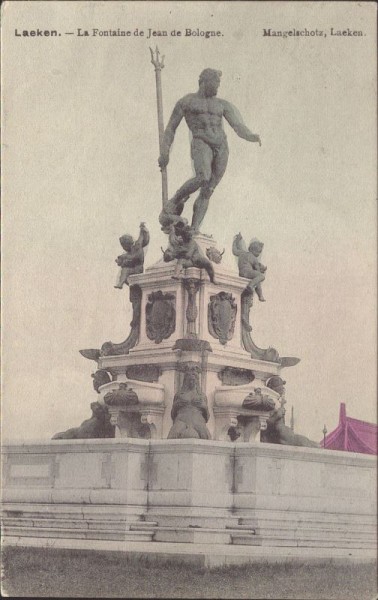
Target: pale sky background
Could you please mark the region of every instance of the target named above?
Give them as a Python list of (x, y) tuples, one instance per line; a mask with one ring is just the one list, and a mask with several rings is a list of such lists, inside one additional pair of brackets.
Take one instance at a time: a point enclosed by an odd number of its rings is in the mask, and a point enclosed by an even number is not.
[[(90, 403), (97, 399), (90, 376), (96, 365), (79, 354), (81, 348), (99, 348), (104, 341), (122, 342), (128, 334), (131, 317), (127, 291), (113, 289), (118, 270), (113, 259), (122, 252), (117, 238), (127, 232), (137, 236), (140, 221), (146, 221), (152, 237), (144, 266), (157, 262), (167, 241), (158, 223), (161, 201), (154, 72), (148, 46), (157, 41), (167, 60), (162, 74), (165, 124), (176, 101), (186, 93), (197, 91), (198, 75), (206, 66), (223, 70), (219, 96), (236, 104), (250, 130), (261, 135), (262, 147), (242, 140), (225, 124), (231, 154), (226, 175), (212, 197), (202, 231), (214, 235), (220, 250), (226, 248), (224, 262), (236, 267), (231, 251), (233, 235), (241, 231), (246, 241), (255, 236), (265, 242), (263, 261), (268, 267), (264, 290), (266, 303), (256, 303), (252, 310), (254, 340), (260, 347), (275, 346), (282, 356), (300, 356), (300, 365), (282, 371), (287, 383), (287, 408), (295, 406), (296, 430), (320, 441), (325, 423), (330, 431), (337, 426), (340, 401), (346, 403), (348, 415), (368, 421), (376, 421), (376, 226), (375, 5), (366, 3), (116, 2), (8, 2), (3, 8), (3, 152), (3, 437), (10, 439), (50, 438), (53, 433), (77, 425), (90, 416)], [(82, 37), (63, 35), (77, 29), (184, 29), (222, 30), (222, 38), (175, 37)], [(177, 133), (168, 170), (170, 196), (191, 174), (188, 130), (183, 122)], [(324, 30), (328, 37), (280, 38), (263, 37), (262, 28)], [(61, 37), (15, 38), (14, 29), (59, 29)], [(330, 28), (363, 30), (362, 37), (331, 37)], [(185, 215), (191, 215), (192, 202), (188, 201)]]

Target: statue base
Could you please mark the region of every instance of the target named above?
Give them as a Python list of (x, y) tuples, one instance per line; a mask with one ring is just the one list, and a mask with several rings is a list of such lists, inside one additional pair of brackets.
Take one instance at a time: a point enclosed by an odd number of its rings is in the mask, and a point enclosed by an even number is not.
[[(167, 263), (161, 260), (142, 273), (129, 276), (130, 290), (134, 311), (132, 331), (124, 343), (116, 344), (108, 341), (97, 355), (98, 368), (109, 373), (113, 381), (97, 388), (103, 401), (108, 392), (124, 383), (136, 391), (140, 408), (131, 410), (111, 409), (112, 423), (116, 425), (116, 435), (123, 437), (167, 438), (172, 426), (171, 414), (174, 398), (183, 392), (185, 369), (190, 365), (199, 371), (198, 391), (207, 403), (208, 413), (207, 427), (213, 440), (258, 441), (270, 411), (279, 406), (280, 395), (266, 385), (272, 376), (278, 377), (283, 367), (277, 351), (259, 349), (250, 339), (249, 313), (244, 300), (248, 281), (221, 264), (222, 252), (217, 250), (215, 239), (199, 233), (195, 239), (202, 253), (212, 259), (216, 283), (211, 282), (206, 270), (193, 267), (182, 268), (178, 274), (177, 259)], [(268, 404), (257, 404), (252, 411), (244, 409), (243, 402), (256, 393), (263, 395)]]
[(264, 560), (291, 560), (296, 556), (300, 561), (338, 559), (366, 561), (375, 560), (377, 537), (376, 524), (375, 457), (344, 452), (253, 443), (236, 443), (207, 440), (187, 440), (106, 439), (100, 440), (59, 440), (8, 445), (3, 448), (4, 480), (2, 499), (4, 544), (113, 550), (164, 555), (168, 552), (183, 560), (182, 555), (205, 559), (208, 566)]

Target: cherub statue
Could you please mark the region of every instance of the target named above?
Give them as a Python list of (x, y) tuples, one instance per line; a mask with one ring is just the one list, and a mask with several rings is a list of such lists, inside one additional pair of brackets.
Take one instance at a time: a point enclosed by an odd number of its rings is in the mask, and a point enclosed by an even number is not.
[(201, 392), (199, 378), (200, 368), (197, 366), (188, 366), (184, 375), (183, 383), (180, 391), (174, 397), (171, 413), (173, 424), (168, 435), (168, 439), (185, 439), (189, 438), (206, 439), (212, 439), (206, 424), (209, 418), (209, 414), (206, 395)]
[(177, 265), (173, 277), (178, 278), (183, 268), (193, 267), (204, 268), (209, 275), (210, 281), (214, 283), (214, 269), (211, 263), (202, 253), (197, 243), (193, 238), (194, 232), (193, 228), (182, 222), (178, 222), (174, 225), (171, 223), (169, 237), (169, 246), (164, 252), (164, 261), (167, 262), (177, 259)]
[(132, 236), (128, 234), (122, 235), (119, 239), (121, 245), (125, 252), (116, 258), (115, 262), (121, 267), (115, 288), (122, 289), (124, 284), (129, 285), (128, 278), (130, 275), (143, 272), (144, 258), (144, 248), (149, 244), (150, 236), (144, 222), (140, 223), (140, 235), (135, 243)]
[(266, 300), (263, 296), (261, 285), (265, 278), (264, 274), (268, 268), (261, 264), (258, 259), (260, 256), (264, 246), (264, 244), (255, 238), (252, 239), (247, 251), (246, 245), (240, 232), (234, 238), (232, 249), (234, 255), (238, 257), (238, 261), (239, 275), (250, 280), (250, 282), (246, 289), (252, 292), (255, 290), (260, 301), (264, 302)]

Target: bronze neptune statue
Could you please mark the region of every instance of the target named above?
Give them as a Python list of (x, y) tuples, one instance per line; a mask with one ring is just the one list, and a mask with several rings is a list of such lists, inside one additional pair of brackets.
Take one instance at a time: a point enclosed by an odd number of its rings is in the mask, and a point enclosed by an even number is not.
[(227, 101), (216, 97), (220, 82), (221, 72), (207, 67), (200, 75), (198, 92), (188, 94), (177, 102), (164, 133), (159, 160), (160, 167), (164, 171), (169, 161), (169, 154), (171, 145), (174, 140), (176, 129), (184, 117), (192, 136), (191, 149), (191, 157), (194, 164), (195, 176), (184, 183), (169, 201), (165, 203), (159, 218), (163, 231), (169, 233), (170, 224), (179, 222), (185, 203), (192, 194), (200, 188), (200, 192), (194, 204), (192, 226), (194, 230), (198, 231), (207, 211), (210, 197), (226, 171), (229, 153), (226, 135), (223, 128), (224, 117), (239, 137), (251, 142), (257, 142), (261, 145), (260, 137), (249, 130), (243, 122), (242, 118), (237, 109)]

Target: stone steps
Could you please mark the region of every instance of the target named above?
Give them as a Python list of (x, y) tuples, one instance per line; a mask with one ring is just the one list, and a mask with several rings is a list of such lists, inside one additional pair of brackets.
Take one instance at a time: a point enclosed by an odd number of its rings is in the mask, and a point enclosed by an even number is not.
[(278, 546), (305, 546), (309, 547), (368, 548), (375, 549), (377, 544), (376, 535), (367, 533), (356, 535), (352, 535), (347, 532), (332, 532), (328, 530), (319, 530), (311, 532), (307, 530), (297, 530), (287, 529), (286, 531), (272, 530), (256, 531), (256, 535), (252, 536), (246, 532), (241, 531), (231, 534), (232, 544), (269, 546), (273, 547)]
[(152, 541), (153, 535), (151, 531), (110, 530), (102, 529), (81, 529), (57, 527), (41, 528), (30, 526), (16, 526), (18, 527), (4, 525), (3, 532), (4, 536), (25, 537), (57, 538), (72, 539), (84, 539), (120, 541)]
[(19, 526), (29, 525), (42, 528), (58, 527), (65, 527), (69, 526), (75, 528), (100, 528), (116, 529), (123, 528), (135, 530), (139, 528), (144, 530), (156, 527), (157, 523), (155, 522), (138, 521), (97, 519), (78, 519), (74, 518), (68, 519), (46, 517), (42, 519), (38, 518), (30, 518), (28, 517), (12, 518), (7, 517), (2, 519), (3, 525), (14, 526), (14, 527)]
[(153, 540), (153, 531), (158, 523), (141, 520), (139, 515), (125, 513), (124, 516), (120, 510), (108, 516), (105, 511), (95, 509), (91, 511), (90, 508), (78, 509), (69, 511), (55, 507), (48, 512), (43, 509), (39, 510), (32, 506), (32, 510), (4, 510), (2, 519), (4, 535), (8, 536), (43, 537), (54, 538), (90, 539), (148, 541)]

